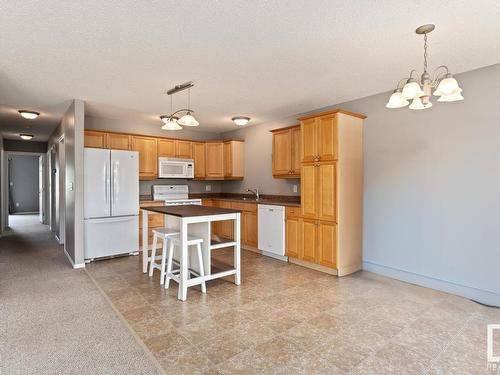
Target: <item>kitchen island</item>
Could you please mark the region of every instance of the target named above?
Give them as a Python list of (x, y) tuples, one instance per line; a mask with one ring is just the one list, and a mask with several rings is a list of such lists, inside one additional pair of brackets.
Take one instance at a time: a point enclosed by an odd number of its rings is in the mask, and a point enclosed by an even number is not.
[[(184, 205), (182, 206), (164, 206), (142, 207), (142, 234), (143, 272), (147, 272), (148, 263), (150, 262), (148, 238), (148, 212), (153, 212), (165, 215), (165, 227), (179, 230), (181, 241), (180, 249), (176, 249), (177, 259), (180, 267), (178, 299), (185, 301), (187, 297), (187, 287), (199, 284), (203, 281), (234, 275), (236, 285), (240, 285), (241, 279), (241, 259), (240, 228), (241, 214), (240, 210), (194, 205)], [(231, 269), (213, 273), (211, 267), (211, 251), (232, 246), (234, 250), (234, 263)], [(187, 239), (188, 235), (196, 236), (203, 239), (202, 248), (203, 267), (206, 275), (188, 278), (188, 263), (192, 271), (199, 272), (199, 268), (196, 257), (188, 252)], [(234, 238), (230, 240), (216, 241), (211, 239), (211, 222), (232, 220), (234, 224)]]

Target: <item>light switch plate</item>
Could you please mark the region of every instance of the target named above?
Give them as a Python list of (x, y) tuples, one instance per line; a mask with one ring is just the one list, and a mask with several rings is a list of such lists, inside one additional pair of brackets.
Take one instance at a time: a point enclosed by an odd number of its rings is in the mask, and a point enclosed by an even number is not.
[(207, 185), (205, 186), (206, 190), (207, 191), (211, 191), (211, 185)]
[(293, 192), (296, 193), (298, 192), (298, 186), (297, 185), (293, 185)]

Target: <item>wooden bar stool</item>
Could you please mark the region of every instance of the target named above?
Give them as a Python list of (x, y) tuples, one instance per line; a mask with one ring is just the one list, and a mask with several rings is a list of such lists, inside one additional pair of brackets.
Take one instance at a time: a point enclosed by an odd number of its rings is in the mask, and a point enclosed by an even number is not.
[[(169, 237), (169, 243), (168, 258), (166, 274), (165, 281), (165, 288), (169, 288), (170, 278), (177, 282), (179, 282), (177, 277), (175, 276), (180, 270), (172, 271), (173, 262), (173, 258), (174, 246), (177, 246), (180, 250), (181, 242), (180, 233)], [(195, 247), (197, 252), (197, 256), (199, 267), (199, 276), (205, 276), (202, 253), (201, 246), (204, 239), (190, 235), (188, 235), (187, 242), (188, 252)], [(202, 293), (206, 293), (206, 284), (205, 280), (201, 280), (201, 289)], [(195, 273), (190, 269), (188, 274)]]
[[(170, 237), (177, 235), (179, 235), (179, 231), (177, 230), (166, 228), (154, 228), (153, 231), (153, 237), (152, 252), (150, 260), (149, 277), (153, 276), (153, 272), (155, 268), (160, 270), (160, 285), (163, 285), (165, 278), (165, 266), (167, 255), (167, 244)], [(160, 237), (163, 240), (162, 255), (157, 257), (156, 254), (157, 242)], [(157, 264), (155, 261), (161, 258), (161, 265)]]

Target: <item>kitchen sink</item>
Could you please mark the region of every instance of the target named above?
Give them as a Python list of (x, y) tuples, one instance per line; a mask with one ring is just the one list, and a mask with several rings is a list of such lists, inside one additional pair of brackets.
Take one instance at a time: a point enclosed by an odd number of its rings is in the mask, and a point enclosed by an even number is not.
[(258, 199), (256, 198), (245, 197), (241, 198), (243, 201), (258, 201)]

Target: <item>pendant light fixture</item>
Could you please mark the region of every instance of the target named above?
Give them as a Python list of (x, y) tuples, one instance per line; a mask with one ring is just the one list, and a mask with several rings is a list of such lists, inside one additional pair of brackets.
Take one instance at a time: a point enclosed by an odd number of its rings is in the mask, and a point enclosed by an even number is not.
[[(411, 71), (409, 77), (403, 79), (399, 81), (388, 102), (385, 107), (392, 109), (404, 107), (408, 105), (410, 100), (412, 101), (408, 108), (415, 110), (426, 109), (432, 107), (431, 96), (431, 91), (435, 88), (433, 95), (439, 97), (437, 102), (449, 102), (463, 100), (462, 91), (454, 77), (450, 74), (447, 66), (442, 65), (434, 70), (432, 79), (427, 70), (428, 64), (427, 59), (428, 55), (427, 50), (427, 35), (435, 29), (435, 25), (431, 24), (419, 26), (415, 31), (417, 35), (424, 35), (424, 70), (419, 81), (412, 75), (416, 74), (416, 70)], [(405, 82), (404, 86), (400, 87), (403, 82)]]
[[(165, 124), (161, 129), (170, 130), (179, 130), (183, 128), (180, 126), (188, 126), (192, 127), (200, 125), (199, 123), (192, 114), (194, 111), (190, 107), (190, 88), (194, 86), (194, 82), (190, 81), (179, 85), (177, 85), (173, 88), (168, 90), (167, 94), (171, 96), (171, 113), (167, 115), (160, 116), (160, 118)], [(188, 89), (188, 108), (178, 110), (173, 113), (172, 97), (175, 93)], [(186, 112), (180, 118), (176, 115), (181, 113)]]

